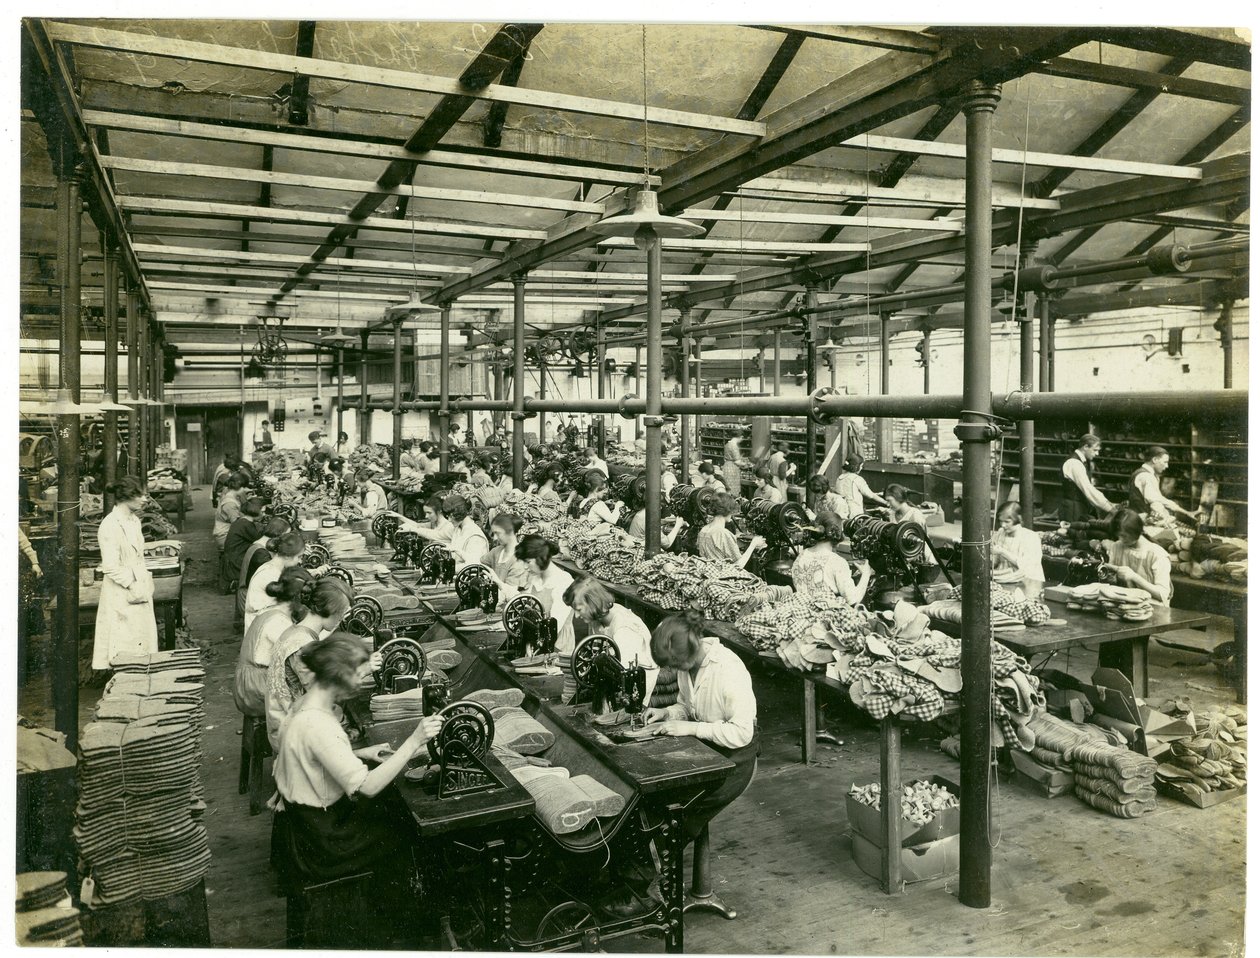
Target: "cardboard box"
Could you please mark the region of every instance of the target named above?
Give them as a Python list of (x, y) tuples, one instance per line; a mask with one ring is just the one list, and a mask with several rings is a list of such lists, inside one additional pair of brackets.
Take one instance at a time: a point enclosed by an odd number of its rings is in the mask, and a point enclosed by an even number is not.
[[(956, 834), (920, 845), (902, 848), (900, 852), (901, 874), (902, 880), (907, 883), (921, 882), (955, 874), (959, 866), (960, 836)], [(853, 858), (863, 872), (877, 879), (882, 879), (882, 856), (880, 847), (870, 842), (856, 831), (851, 831), (851, 842)]]
[(1047, 797), (1052, 798), (1072, 792), (1075, 782), (1075, 777), (1073, 772), (1048, 766), (1024, 752), (1013, 749), (1010, 753), (1019, 780), (1029, 788)]
[(1193, 713), (1183, 717), (1170, 716), (1149, 706), (1144, 699), (1138, 698), (1129, 679), (1117, 669), (1099, 668), (1092, 674), (1093, 684), (1084, 683), (1063, 672), (1051, 670), (1043, 674), (1043, 680), (1054, 686), (1056, 691), (1047, 691), (1047, 702), (1055, 712), (1065, 703), (1070, 706), (1073, 699), (1083, 699), (1093, 710), (1090, 722), (1119, 731), (1125, 736), (1133, 750), (1151, 757), (1157, 757), (1168, 750), (1172, 741), (1193, 736), (1197, 730)]
[[(921, 845), (949, 836), (958, 834), (960, 829), (960, 808), (942, 810), (931, 822), (916, 829), (902, 819), (901, 826), (903, 848)], [(848, 820), (854, 831), (879, 848), (883, 848), (883, 837), (880, 810), (857, 801), (846, 795), (846, 803)], [(944, 787), (956, 797), (959, 793), (959, 786), (941, 776), (933, 776), (928, 782)]]

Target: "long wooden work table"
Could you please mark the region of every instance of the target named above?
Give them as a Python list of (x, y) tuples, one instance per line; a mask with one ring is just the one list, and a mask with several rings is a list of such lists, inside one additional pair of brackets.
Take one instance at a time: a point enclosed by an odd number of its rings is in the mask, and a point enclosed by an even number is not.
[[(616, 744), (590, 723), (590, 707), (559, 704), (560, 680), (517, 675), (500, 649), (507, 636), (501, 631), (462, 632), (439, 603), (426, 602), (435, 620), (422, 640), (451, 639), (462, 661), (447, 673), (449, 702), (476, 691), (518, 688), (525, 694), (521, 707), (556, 737), (544, 758), (574, 775), (587, 774), (623, 797), (626, 808), (610, 823), (606, 819), (570, 835), (555, 836), (540, 822), (532, 795), (490, 754), (486, 764), (500, 787), (473, 794), (440, 798), (431, 787), (400, 778), (396, 785), (422, 839), (443, 844), (447, 857), (453, 849), (475, 860), (479, 873), (485, 948), (493, 950), (550, 950), (565, 947), (591, 946), (629, 934), (662, 933), (669, 953), (682, 952), (684, 898), (682, 813), (689, 802), (721, 782), (735, 765), (693, 737), (655, 737), (641, 742)], [(601, 912), (582, 887), (564, 887), (549, 861), (568, 856), (584, 857), (598, 867), (611, 860), (633, 830), (654, 840), (662, 863), (661, 890), (663, 902), (646, 914), (618, 919)], [(415, 728), (415, 719), (373, 724), (363, 721), (368, 742), (398, 744)], [(537, 920), (530, 898), (545, 891), (564, 902), (565, 913)], [(449, 884), (435, 873), (429, 877), (439, 898)], [(426, 860), (438, 858), (426, 847)]]

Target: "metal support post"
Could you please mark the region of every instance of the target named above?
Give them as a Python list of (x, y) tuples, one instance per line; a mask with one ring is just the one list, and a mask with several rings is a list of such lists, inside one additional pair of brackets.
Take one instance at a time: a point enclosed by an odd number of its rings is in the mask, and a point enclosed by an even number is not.
[(1039, 294), (1037, 302), (1039, 327), (1039, 362), (1038, 377), (1039, 391), (1044, 392), (1053, 391), (1051, 372), (1052, 333), (1049, 292), (1043, 292)]
[[(545, 357), (540, 354), (539, 358), (538, 379), (538, 399), (546, 399), (546, 385), (547, 365)], [(545, 443), (547, 440), (545, 424), (546, 413), (541, 411), (538, 413), (539, 443)]]
[[(679, 371), (679, 383), (681, 395), (685, 397), (690, 396), (690, 354), (691, 350), (690, 327), (690, 307), (683, 307), (680, 311), (680, 329), (679, 338), (681, 353), (681, 361)], [(681, 481), (688, 484), (691, 480), (691, 436), (690, 417), (685, 415), (680, 417), (681, 467)]]
[(140, 326), (139, 309), (139, 296), (137, 288), (133, 285), (128, 287), (126, 307), (127, 337), (128, 396), (131, 401), (128, 416), (128, 437), (127, 444), (128, 460), (127, 473), (132, 476), (138, 475), (140, 467), (139, 460), (140, 407), (136, 402), (139, 398), (139, 330)]
[[(58, 633), (54, 639), (55, 648), (52, 681), (56, 728), (66, 736), (66, 748), (76, 754), (79, 723), (79, 532), (77, 524), (80, 512), (80, 415), (58, 416), (58, 520), (60, 563), (60, 580), (58, 584)], [(79, 403), (81, 396), (80, 314), (81, 302), (81, 232), (82, 210), (79, 170), (63, 170), (57, 184), (58, 262), (61, 283), (60, 310), (61, 339), (60, 356), (60, 383), (72, 402)]]
[(359, 440), (361, 444), (371, 443), (371, 411), (368, 407), (368, 345), (371, 332), (365, 328), (360, 331), (361, 350), (360, 355), (360, 390), (359, 413), (360, 417), (359, 430)]
[[(1025, 527), (1032, 529), (1035, 509), (1035, 427), (1032, 419), (1019, 420), (1018, 430), (1020, 454), (1019, 501)], [(1036, 300), (1030, 293), (1025, 298), (1025, 309), (1020, 321), (1020, 391), (1031, 393), (1034, 389), (1035, 344), (1031, 311)]]
[[(602, 323), (597, 318), (596, 323), (596, 366), (597, 378), (597, 398), (603, 400), (606, 396), (606, 385), (608, 376), (606, 371), (607, 353), (607, 341), (606, 332)], [(597, 431), (597, 453), (602, 459), (606, 453), (606, 445), (607, 423), (606, 417), (601, 414), (595, 419), (599, 424)]]
[(449, 471), (450, 461), (450, 440), (451, 412), (449, 404), (450, 396), (450, 324), (452, 307), (449, 301), (441, 304), (440, 322), (439, 397), (440, 404), (438, 413), (440, 438), (439, 447), (439, 471), (444, 472)]
[(963, 444), (964, 504), (962, 553), (963, 583), (961, 765), (961, 847), (959, 900), (970, 907), (988, 908), (991, 900), (991, 870), (989, 769), (992, 683), (989, 543), (992, 421), (991, 364), (992, 138), (993, 115), (1000, 97), (999, 88), (973, 80), (963, 107), (966, 118), (966, 219), (964, 327), (964, 404), (956, 431)]
[[(149, 394), (149, 366), (147, 360), (149, 345), (149, 317), (142, 309), (139, 322), (138, 384), (141, 400), (147, 399)], [(136, 477), (144, 484), (149, 466), (149, 437), (150, 407), (145, 403), (139, 406), (140, 411), (137, 438), (139, 460)]]
[(923, 391), (924, 395), (930, 395), (931, 391), (931, 349), (930, 345), (931, 335), (931, 327), (924, 325), (923, 332), (922, 346), (923, 352), (922, 358), (923, 364)]
[[(879, 387), (881, 396), (890, 395), (890, 339), (889, 316), (880, 313), (880, 348), (879, 353), (880, 361)], [(891, 427), (885, 418), (881, 417), (876, 422), (876, 459), (881, 462), (891, 462), (893, 451), (890, 447)]]
[[(119, 264), (118, 247), (104, 235), (104, 301), (105, 323), (104, 362), (104, 393), (110, 403), (118, 403), (118, 296)], [(104, 515), (109, 515), (115, 501), (107, 489), (117, 480), (118, 450), (117, 412), (107, 410), (104, 415), (103, 448), (103, 480), (106, 488), (103, 505)]]
[(1232, 326), (1233, 300), (1225, 300), (1221, 305), (1220, 315), (1214, 324), (1214, 328), (1219, 334), (1223, 360), (1223, 389), (1233, 389), (1233, 344), (1234, 340)]
[[(817, 380), (817, 350), (818, 322), (816, 314), (812, 313), (805, 320), (804, 339), (805, 351), (806, 393), (811, 396), (818, 387)], [(805, 464), (806, 502), (809, 508), (814, 509), (816, 496), (808, 487), (808, 480), (814, 476), (818, 466), (817, 443), (817, 423), (812, 416), (805, 418), (806, 457)], [(807, 285), (805, 293), (806, 308), (813, 309), (818, 305), (816, 285)]]
[(660, 238), (653, 233), (647, 247), (647, 314), (646, 337), (646, 406), (644, 420), (646, 435), (646, 475), (645, 556), (650, 557), (660, 552), (662, 455), (661, 440), (662, 415), (661, 394), (662, 367), (661, 266)]
[[(636, 345), (635, 352), (635, 359), (634, 363), (636, 371), (635, 390), (635, 395), (642, 396), (644, 392), (643, 381), (642, 349)], [(642, 438), (643, 431), (642, 417), (635, 417), (635, 440)]]
[(345, 372), (344, 361), (344, 346), (339, 342), (336, 347), (337, 379), (337, 409), (336, 426), (337, 430), (336, 443), (341, 443), (341, 436), (344, 432), (344, 407), (345, 403), (344, 388), (344, 376)]
[(513, 483), (517, 489), (525, 489), (524, 470), (525, 381), (525, 293), (526, 273), (516, 273), (512, 278), (514, 297), (513, 328)]
[(775, 330), (773, 337), (773, 372), (772, 395), (777, 396), (781, 395), (781, 331)]
[(392, 474), (396, 480), (400, 475), (400, 461), (402, 441), (402, 329), (403, 317), (396, 317), (393, 321), (393, 429), (391, 458)]
[[(693, 349), (695, 356), (695, 368), (692, 383), (692, 390), (695, 397), (699, 398), (703, 397), (703, 371), (702, 354), (703, 336), (698, 336), (693, 339)], [(697, 457), (700, 457), (700, 447), (701, 413), (695, 413), (692, 434)]]

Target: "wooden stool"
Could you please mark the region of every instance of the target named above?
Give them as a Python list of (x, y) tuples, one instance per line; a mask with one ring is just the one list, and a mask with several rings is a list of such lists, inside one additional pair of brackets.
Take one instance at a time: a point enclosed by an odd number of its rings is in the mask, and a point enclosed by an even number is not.
[(265, 761), (272, 753), (267, 734), (265, 718), (245, 715), (243, 719), (238, 790), (240, 795), (248, 794), (250, 815), (254, 816), (261, 812), (272, 784), (271, 775), (266, 772)]
[(286, 948), (362, 948), (374, 931), (370, 910), (374, 873), (370, 871), (326, 881), (306, 884), (286, 898)]
[(709, 910), (717, 913), (728, 920), (737, 918), (737, 912), (725, 905), (712, 889), (709, 871), (710, 837), (709, 827), (707, 823), (694, 842), (693, 851), (692, 884), (685, 897), (683, 909), (684, 913), (693, 910)]

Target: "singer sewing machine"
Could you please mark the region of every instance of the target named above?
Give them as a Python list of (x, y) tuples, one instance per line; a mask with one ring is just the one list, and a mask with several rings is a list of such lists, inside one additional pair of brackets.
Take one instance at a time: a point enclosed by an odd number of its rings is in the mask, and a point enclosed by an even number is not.
[(571, 659), (571, 670), (577, 685), (574, 703), (588, 699), (592, 702), (592, 714), (597, 717), (623, 711), (629, 716), (631, 731), (643, 728), (646, 691), (646, 671), (636, 660), (628, 667), (621, 664), (619, 648), (609, 636), (602, 634), (592, 634), (577, 644)]
[(503, 648), (504, 652), (526, 657), (541, 657), (539, 661), (554, 654), (558, 636), (557, 624), (555, 619), (546, 614), (540, 601), (532, 595), (522, 594), (516, 596), (508, 602), (503, 611), (502, 620), (508, 639)]
[(749, 531), (764, 538), (767, 544), (766, 549), (754, 557), (755, 571), (769, 582), (776, 584), (791, 584), (791, 566), (803, 541), (804, 529), (810, 522), (803, 507), (795, 502), (775, 504), (766, 499), (759, 499), (750, 503), (743, 517)]
[(454, 580), (456, 563), (454, 557), (446, 547), (437, 543), (430, 543), (422, 548), (417, 565), (422, 574), (417, 581), (418, 585), (427, 586), (450, 583)]
[(480, 564), (469, 564), (454, 575), (454, 585), (459, 601), (456, 614), (466, 611), (475, 610), (487, 616), (491, 615), (498, 606), (500, 595), (498, 586), (487, 567)]

